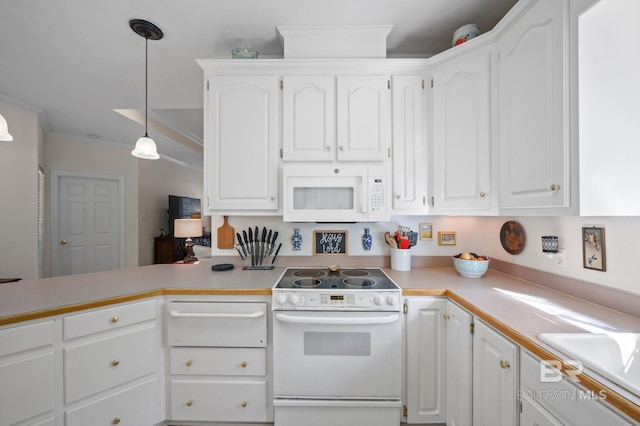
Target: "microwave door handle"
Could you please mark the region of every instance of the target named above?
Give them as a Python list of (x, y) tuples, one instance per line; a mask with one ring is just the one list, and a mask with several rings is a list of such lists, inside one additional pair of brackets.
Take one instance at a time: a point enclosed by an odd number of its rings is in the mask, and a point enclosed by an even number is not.
[(362, 193), (362, 201), (361, 212), (363, 213), (367, 213), (368, 211), (368, 204), (367, 200), (368, 196), (368, 189), (367, 184), (368, 180), (367, 176), (361, 176), (362, 182), (362, 187), (361, 185)]
[(277, 313), (275, 317), (278, 320), (284, 322), (298, 324), (312, 324), (335, 325), (365, 325), (388, 324), (395, 322), (399, 320), (399, 314), (392, 314), (382, 317), (342, 317), (320, 316), (298, 316), (281, 313)]

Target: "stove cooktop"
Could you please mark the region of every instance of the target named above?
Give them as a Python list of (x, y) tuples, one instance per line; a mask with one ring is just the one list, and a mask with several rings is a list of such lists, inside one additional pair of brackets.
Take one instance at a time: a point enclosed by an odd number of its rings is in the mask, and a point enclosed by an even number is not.
[(276, 289), (294, 289), (298, 290), (311, 289), (317, 289), (321, 290), (332, 289), (359, 290), (399, 290), (399, 287), (391, 280), (386, 275), (380, 268), (352, 268), (342, 269), (334, 272), (329, 269), (317, 268), (288, 268), (278, 283), (273, 287)]

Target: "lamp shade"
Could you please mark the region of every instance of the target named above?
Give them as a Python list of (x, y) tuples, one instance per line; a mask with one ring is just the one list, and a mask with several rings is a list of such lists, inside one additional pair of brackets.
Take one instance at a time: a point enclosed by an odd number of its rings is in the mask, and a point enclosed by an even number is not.
[(203, 235), (202, 230), (202, 219), (174, 219), (174, 237), (179, 238), (186, 238), (199, 237)]
[(144, 159), (159, 159), (159, 154), (158, 154), (155, 142), (147, 136), (143, 136), (138, 139), (134, 149), (131, 153), (133, 156)]
[(6, 120), (0, 113), (0, 141), (13, 141), (13, 137), (9, 134), (8, 129), (8, 125)]

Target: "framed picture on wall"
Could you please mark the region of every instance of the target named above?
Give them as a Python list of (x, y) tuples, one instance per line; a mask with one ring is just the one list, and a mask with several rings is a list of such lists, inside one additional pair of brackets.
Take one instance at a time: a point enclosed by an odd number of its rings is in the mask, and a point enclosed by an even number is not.
[(433, 240), (433, 224), (429, 223), (420, 223), (419, 226), (419, 236), (420, 240)]
[(456, 232), (452, 231), (440, 231), (442, 232), (438, 232), (438, 245), (448, 245), (455, 246), (456, 244)]
[(584, 268), (602, 271), (606, 271), (605, 237), (605, 228), (591, 227), (583, 227), (582, 230), (583, 252), (583, 264)]

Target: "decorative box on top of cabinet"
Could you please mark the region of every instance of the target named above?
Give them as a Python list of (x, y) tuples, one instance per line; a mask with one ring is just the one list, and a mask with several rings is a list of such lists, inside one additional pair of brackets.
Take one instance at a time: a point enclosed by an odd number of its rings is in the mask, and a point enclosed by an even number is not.
[(32, 419), (30, 424), (45, 425), (54, 425), (56, 390), (54, 340), (54, 320), (48, 320), (24, 325), (8, 327), (0, 330), (0, 425), (5, 426), (17, 424)]
[(509, 16), (505, 31), (498, 35), (498, 67), (500, 179), (500, 211), (505, 214), (567, 214), (571, 206), (571, 169), (577, 153), (571, 153), (571, 141), (569, 135), (568, 0), (532, 0), (521, 3), (518, 16)]

